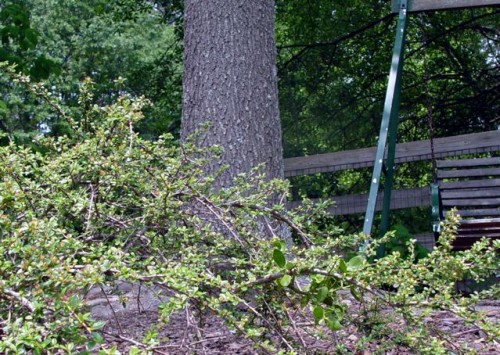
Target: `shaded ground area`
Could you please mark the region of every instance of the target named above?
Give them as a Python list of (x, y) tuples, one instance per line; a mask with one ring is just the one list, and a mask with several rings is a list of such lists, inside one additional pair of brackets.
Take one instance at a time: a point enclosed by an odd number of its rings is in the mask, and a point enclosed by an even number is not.
[(178, 312), (171, 316), (169, 323), (159, 328), (155, 326), (158, 322), (158, 306), (169, 298), (163, 290), (157, 287), (150, 287), (134, 285), (127, 283), (119, 283), (113, 288), (100, 289), (96, 288), (90, 291), (86, 298), (87, 302), (91, 307), (92, 318), (108, 321), (106, 325), (101, 331), (106, 343), (110, 346), (116, 345), (119, 351), (126, 354), (133, 345), (143, 349), (148, 338), (148, 334), (157, 331), (161, 343), (153, 349), (156, 354), (189, 354), (193, 353), (220, 354), (256, 354), (252, 341), (236, 336), (235, 332), (229, 330), (219, 318), (207, 316), (203, 330), (199, 328), (193, 314), (186, 312)]
[[(86, 295), (86, 300), (90, 307), (93, 317), (107, 322), (102, 331), (107, 346), (115, 345), (121, 353), (127, 354), (132, 345), (142, 349), (148, 341), (148, 335), (157, 331), (161, 343), (152, 348), (155, 354), (257, 354), (264, 353), (250, 340), (240, 337), (219, 319), (213, 316), (207, 315), (203, 329), (199, 328), (193, 314), (186, 311), (176, 313), (170, 318), (170, 322), (159, 328), (155, 326), (158, 321), (158, 306), (168, 297), (161, 289), (120, 282), (113, 287), (95, 288)], [(335, 333), (324, 330), (322, 338), (312, 336), (309, 332), (315, 324), (310, 319), (298, 313), (293, 315), (294, 320), (292, 341), (302, 345), (311, 354), (349, 353), (360, 354), (413, 354), (414, 352), (405, 347), (402, 339), (398, 340), (398, 331), (402, 329), (404, 322), (396, 317), (390, 308), (382, 309), (379, 318), (366, 318), (362, 306), (347, 294), (341, 294), (350, 311), (348, 315), (351, 325)], [(467, 324), (450, 312), (438, 311), (425, 318), (426, 324), (433, 333), (441, 337), (450, 351), (456, 354), (465, 353), (464, 347), (478, 354), (500, 354), (500, 344), (495, 341), (488, 341), (485, 334), (473, 325)], [(500, 300), (491, 300), (480, 303), (477, 308), (486, 318), (500, 324)], [(383, 324), (389, 320), (390, 325)]]

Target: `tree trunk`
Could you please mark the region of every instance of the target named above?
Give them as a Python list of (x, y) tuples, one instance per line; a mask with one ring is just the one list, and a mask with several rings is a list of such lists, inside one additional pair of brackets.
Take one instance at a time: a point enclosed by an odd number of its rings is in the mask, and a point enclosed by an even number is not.
[(224, 163), (230, 167), (215, 181), (215, 189), (230, 186), (233, 178), (240, 173), (247, 172), (260, 163), (264, 163), (264, 172), (268, 178), (283, 178), (282, 142), (277, 92), (276, 51), (274, 36), (274, 0), (185, 0), (183, 106), (181, 137), (183, 141), (198, 128), (201, 123), (210, 122), (209, 130), (197, 144), (201, 147), (219, 145), (225, 148), (220, 160), (207, 167), (207, 174), (213, 173)]

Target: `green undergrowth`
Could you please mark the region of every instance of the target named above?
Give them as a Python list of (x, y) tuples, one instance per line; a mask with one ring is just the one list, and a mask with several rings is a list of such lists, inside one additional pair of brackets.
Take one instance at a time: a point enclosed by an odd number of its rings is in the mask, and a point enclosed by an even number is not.
[[(335, 225), (325, 223), (328, 205), (306, 203), (292, 212), (285, 209), (288, 186), (284, 181), (264, 179), (257, 168), (249, 174), (238, 177), (231, 188), (215, 191), (212, 187), (213, 177), (204, 176), (204, 168), (221, 150), (199, 151), (192, 142), (179, 147), (168, 134), (155, 141), (142, 140), (134, 131), (134, 126), (142, 119), (143, 98), (120, 97), (110, 106), (91, 105), (92, 83), (87, 80), (82, 84), (80, 98), (83, 116), (75, 121), (48, 95), (43, 85), (33, 83), (4, 66), (3, 70), (18, 85), (23, 85), (43, 100), (72, 127), (70, 134), (58, 137), (39, 135), (34, 143), (37, 149), (10, 144), (0, 149), (0, 353), (116, 353), (115, 349), (105, 344), (100, 331), (104, 323), (93, 320), (84, 301), (85, 291), (93, 286), (111, 284), (116, 280), (154, 284), (167, 290), (173, 296), (159, 308), (159, 319), (145, 339), (136, 339), (136, 346), (130, 353), (147, 353), (158, 344), (157, 333), (169, 323), (171, 314), (178, 311), (189, 312), (202, 328), (207, 315), (218, 315), (236, 334), (249, 338), (260, 352), (303, 353), (309, 351), (295, 325), (298, 316), (311, 321), (310, 336), (336, 342), (333, 333), (345, 331), (351, 326), (366, 334), (359, 344), (368, 339), (383, 340), (386, 347), (400, 344), (419, 352), (439, 353), (449, 349), (448, 335), (434, 330), (423, 321), (435, 310), (448, 310), (484, 332), (490, 341), (499, 338), (499, 329), (474, 311), (473, 305), (482, 298), (498, 297), (498, 286), (465, 298), (455, 292), (454, 284), (461, 279), (485, 280), (498, 270), (498, 242), (480, 241), (468, 252), (450, 253), (458, 218), (452, 215), (445, 223), (439, 246), (425, 256), (417, 250), (411, 237), (398, 244), (382, 259), (371, 261), (379, 244), (392, 241), (393, 233), (377, 241), (372, 241), (362, 253), (357, 250), (369, 239), (362, 235), (347, 235)], [(383, 332), (391, 318), (380, 313), (389, 307), (394, 319), (402, 322), (398, 332)], [(296, 242), (293, 247), (280, 240), (289, 232)], [(356, 317), (349, 313), (352, 303), (360, 306)], [(336, 343), (340, 352), (344, 345)]]

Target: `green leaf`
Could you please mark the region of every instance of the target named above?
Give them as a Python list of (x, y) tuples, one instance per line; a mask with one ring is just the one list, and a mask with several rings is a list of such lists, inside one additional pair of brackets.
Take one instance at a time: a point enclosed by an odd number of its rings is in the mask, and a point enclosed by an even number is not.
[(335, 316), (332, 316), (328, 318), (326, 322), (329, 329), (333, 331), (337, 331), (343, 328), (340, 322)]
[(284, 255), (282, 251), (278, 249), (274, 249), (273, 254), (273, 259), (278, 266), (282, 268), (285, 267), (286, 263), (286, 260)]
[(103, 343), (103, 339), (101, 335), (99, 333), (94, 332), (91, 336), (92, 340), (95, 344), (101, 344)]
[(34, 60), (34, 64), (30, 71), (30, 75), (34, 77), (36, 79), (47, 79), (51, 73), (52, 68), (55, 66), (55, 63), (49, 59), (43, 56), (42, 55)]
[(363, 257), (358, 255), (350, 259), (347, 264), (347, 270), (350, 271), (355, 271), (363, 268), (364, 266), (364, 259)]
[(361, 301), (362, 297), (361, 299), (361, 294), (359, 292), (355, 287), (351, 286), (350, 289), (350, 291), (352, 295), (357, 301)]
[(280, 251), (283, 247), (283, 245), (282, 241), (278, 240), (274, 240), (272, 243), (272, 244), (276, 249), (280, 249)]
[(79, 306), (80, 302), (80, 300), (78, 296), (73, 294), (69, 300), (68, 304), (71, 309), (75, 309)]
[(24, 50), (33, 49), (36, 47), (37, 43), (37, 36), (35, 31), (31, 29), (28, 29), (23, 32), (21, 36), (22, 38), (19, 43), (20, 47)]
[(343, 317), (345, 310), (343, 306), (339, 304), (333, 304), (331, 308), (332, 312), (330, 315), (331, 317), (333, 313), (334, 315), (338, 316), (337, 317), (341, 319)]
[(315, 306), (313, 309), (313, 314), (316, 324), (318, 324), (324, 317), (324, 311), (322, 307), (320, 306)]
[(301, 297), (300, 303), (301, 307), (305, 307), (308, 304), (309, 300), (309, 295), (305, 295)]
[(291, 262), (287, 262), (286, 265), (286, 269), (289, 270), (293, 269), (296, 265), (296, 263)]
[(280, 280), (279, 282), (281, 286), (286, 287), (290, 285), (292, 278), (290, 275), (284, 275)]
[(323, 286), (324, 287), (319, 288), (318, 292), (316, 296), (316, 300), (319, 302), (323, 302), (325, 300), (329, 293), (329, 289), (327, 287)]
[(347, 266), (344, 260), (342, 258), (339, 263), (339, 271), (343, 273), (346, 273), (347, 271)]
[(0, 100), (0, 114), (6, 113), (8, 110), (7, 104), (2, 100)]
[(405, 251), (403, 247), (401, 246), (397, 246), (392, 249), (392, 253), (397, 252), (399, 252), (400, 256), (403, 256), (405, 253)]
[(26, 30), (24, 34), (26, 38), (31, 44), (32, 47), (30, 48), (34, 48), (38, 42), (38, 33), (33, 29), (30, 28)]
[(106, 323), (107, 322), (102, 321), (98, 321), (92, 324), (92, 330), (98, 330), (102, 328), (103, 328)]

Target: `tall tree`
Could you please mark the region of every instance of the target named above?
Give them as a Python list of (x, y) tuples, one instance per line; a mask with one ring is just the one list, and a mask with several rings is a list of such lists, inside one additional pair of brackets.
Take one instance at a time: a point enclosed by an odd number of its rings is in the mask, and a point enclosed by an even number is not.
[(283, 177), (283, 166), (281, 132), (277, 92), (277, 74), (275, 66), (276, 52), (274, 33), (274, 1), (266, 0), (186, 0), (184, 4), (184, 53), (183, 108), (181, 131), (181, 138), (184, 140), (197, 129), (200, 124), (207, 121), (211, 123), (208, 131), (198, 143), (202, 147), (220, 144), (224, 149), (221, 158), (209, 166), (207, 173), (213, 173), (223, 164), (230, 166), (215, 180), (215, 187), (225, 187), (230, 185), (232, 180), (237, 174), (248, 171), (260, 163), (264, 163), (264, 172), (268, 178)]

